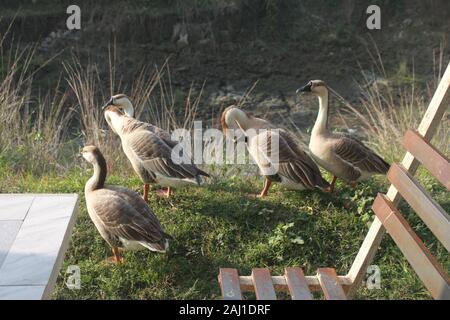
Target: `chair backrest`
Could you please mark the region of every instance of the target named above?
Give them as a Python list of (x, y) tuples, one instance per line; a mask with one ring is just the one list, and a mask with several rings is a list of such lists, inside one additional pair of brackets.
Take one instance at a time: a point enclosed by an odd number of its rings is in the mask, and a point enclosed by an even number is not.
[[(420, 164), (424, 165), (429, 171), (434, 176), (448, 189), (449, 185), (449, 174), (448, 159), (429, 143), (434, 136), (450, 103), (450, 65), (449, 63), (440, 82), (416, 132), (408, 131), (404, 138), (403, 144), (408, 151), (400, 164), (394, 164), (389, 172), (388, 177), (392, 184), (386, 195), (379, 195), (373, 206), (377, 214), (359, 251), (346, 278), (351, 283), (347, 291), (347, 296), (351, 297), (355, 294), (365, 275), (368, 267), (373, 261), (384, 234), (388, 230), (419, 276), (435, 298), (449, 298), (449, 279), (446, 273), (398, 211), (397, 204), (403, 197), (448, 250), (450, 232), (448, 214), (430, 197), (413, 177)], [(424, 271), (429, 266), (431, 274)]]
[[(373, 210), (426, 287), (435, 299), (450, 299), (450, 277), (408, 223), (394, 203), (385, 195), (379, 194), (373, 205)], [(450, 217), (436, 201), (429, 195), (415, 178), (400, 164), (394, 163), (387, 175), (388, 179), (402, 197), (417, 214), (446, 249), (450, 252)], [(407, 151), (425, 167), (432, 175), (450, 191), (450, 161), (418, 133), (411, 130), (404, 135), (403, 144)]]

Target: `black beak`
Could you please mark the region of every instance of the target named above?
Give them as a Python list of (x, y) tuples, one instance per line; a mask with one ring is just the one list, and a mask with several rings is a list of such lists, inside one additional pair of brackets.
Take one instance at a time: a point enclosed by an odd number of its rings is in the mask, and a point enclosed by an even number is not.
[(102, 110), (106, 109), (108, 106), (113, 105), (114, 105), (113, 100), (113, 98), (111, 98), (107, 103), (102, 106)]
[(312, 84), (311, 82), (306, 85), (300, 88), (296, 91), (296, 94), (298, 94), (306, 92), (311, 92)]

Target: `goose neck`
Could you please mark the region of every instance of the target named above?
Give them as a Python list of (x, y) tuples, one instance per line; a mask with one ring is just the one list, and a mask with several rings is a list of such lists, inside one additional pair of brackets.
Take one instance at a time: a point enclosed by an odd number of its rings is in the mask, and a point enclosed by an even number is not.
[(96, 191), (94, 190), (102, 189), (106, 180), (107, 170), (105, 158), (101, 157), (93, 164), (94, 171), (92, 177), (90, 178), (86, 184), (85, 188), (85, 192)]
[(127, 101), (124, 106), (123, 109), (124, 113), (129, 117), (133, 118), (134, 116), (134, 108), (131, 102), (129, 101)]
[(329, 105), (329, 101), (328, 92), (327, 92), (322, 95), (318, 96), (319, 102), (319, 111), (317, 119), (312, 132), (312, 135), (317, 135), (325, 133), (328, 131), (328, 127)]

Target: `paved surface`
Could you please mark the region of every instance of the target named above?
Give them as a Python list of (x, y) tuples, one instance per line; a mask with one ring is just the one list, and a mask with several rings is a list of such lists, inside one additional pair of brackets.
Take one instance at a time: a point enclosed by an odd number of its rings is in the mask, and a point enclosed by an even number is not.
[(0, 299), (48, 299), (52, 292), (68, 245), (78, 209), (78, 195), (32, 195), (0, 194)]

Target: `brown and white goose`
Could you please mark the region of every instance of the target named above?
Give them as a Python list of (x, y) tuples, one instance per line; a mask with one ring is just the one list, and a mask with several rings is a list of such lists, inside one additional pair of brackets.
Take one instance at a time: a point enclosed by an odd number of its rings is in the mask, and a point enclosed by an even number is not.
[(310, 93), (318, 97), (319, 101), (319, 110), (318, 117), (312, 131), (309, 147), (313, 157), (319, 165), (334, 175), (330, 189), (331, 193), (338, 177), (353, 184), (376, 174), (386, 174), (389, 169), (389, 164), (372, 150), (367, 147), (360, 141), (353, 137), (345, 135), (330, 132), (328, 125), (329, 105), (329, 93), (326, 84), (320, 80), (314, 80), (297, 90), (297, 93), (305, 92)]
[(106, 162), (102, 154), (98, 148), (94, 146), (85, 146), (82, 151), (82, 155), (87, 161), (93, 165), (94, 171), (93, 175), (87, 182), (85, 186), (85, 195), (88, 214), (102, 237), (112, 248), (113, 256), (108, 259), (112, 262), (118, 263), (122, 263), (124, 259), (120, 256), (119, 248), (126, 250), (136, 250), (147, 249), (158, 252), (164, 252), (168, 249), (170, 236), (164, 232), (159, 221), (147, 204), (138, 194), (124, 187), (105, 185), (105, 181), (107, 174)]
[[(235, 106), (231, 106), (224, 110), (221, 117), (221, 123), (225, 133), (229, 129), (241, 129), (246, 136), (248, 149), (250, 154), (265, 178), (264, 186), (259, 197), (263, 197), (267, 196), (269, 188), (273, 182), (277, 182), (285, 186), (290, 189), (298, 190), (313, 189), (317, 187), (323, 189), (330, 186), (322, 177), (318, 167), (308, 154), (300, 145), (296, 138), (287, 131), (276, 127), (268, 121), (250, 115)], [(276, 142), (278, 146), (274, 145)]]
[(189, 184), (195, 184), (199, 185), (202, 181), (202, 176), (209, 177), (209, 175), (192, 164), (191, 159), (185, 159), (181, 164), (176, 164), (172, 159), (172, 149), (178, 145), (178, 141), (173, 141), (169, 133), (156, 126), (142, 122), (134, 118), (134, 108), (127, 96), (121, 94), (113, 96), (103, 108), (106, 120), (113, 131), (118, 134), (121, 140), (123, 150), (131, 163), (135, 171), (144, 183), (144, 200), (148, 201), (148, 191), (150, 183), (156, 183), (167, 188), (166, 197), (171, 196), (171, 188)]

